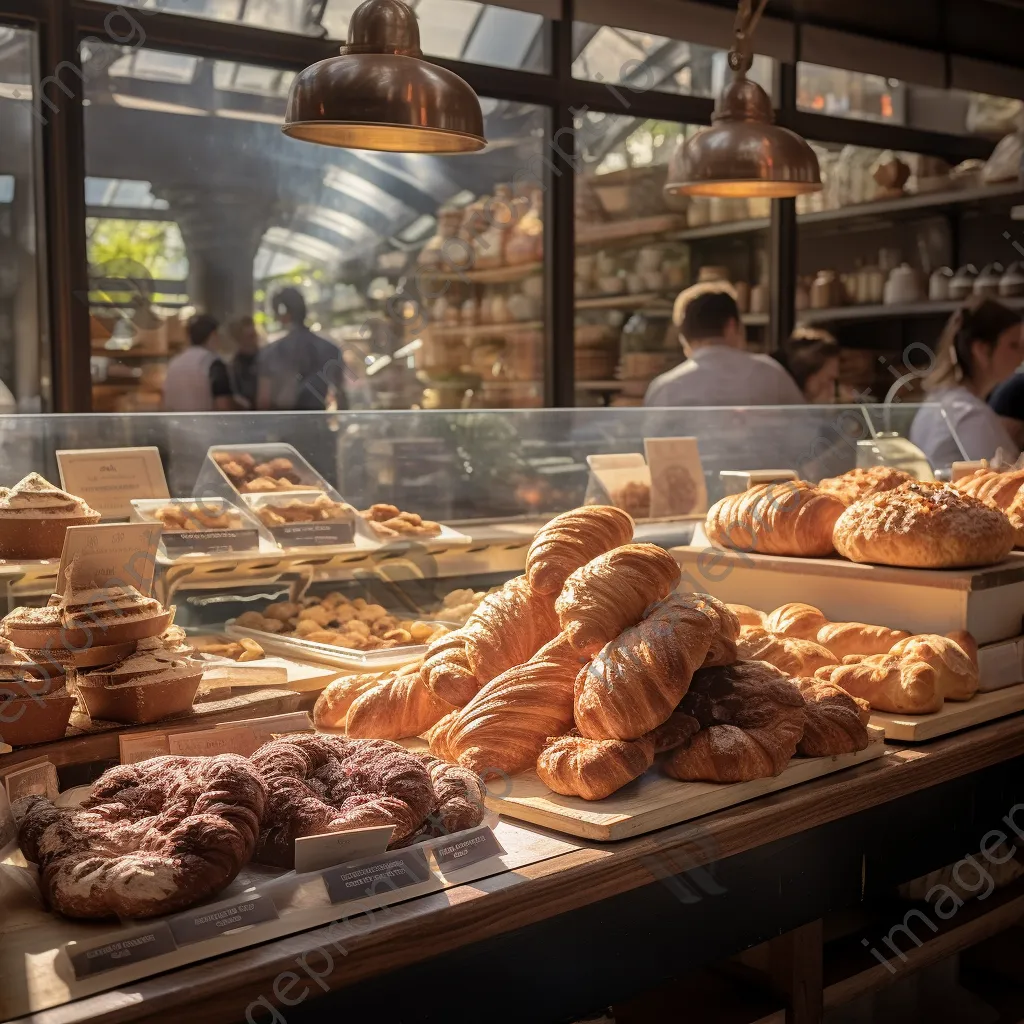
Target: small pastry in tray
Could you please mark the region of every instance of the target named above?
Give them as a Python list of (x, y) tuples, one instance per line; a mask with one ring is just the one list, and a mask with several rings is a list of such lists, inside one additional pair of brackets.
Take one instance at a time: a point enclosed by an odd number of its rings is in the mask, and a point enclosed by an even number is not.
[(241, 663), (245, 663), (265, 659), (265, 652), (256, 640), (244, 637), (236, 640), (220, 636), (207, 636), (196, 638), (190, 638), (189, 641), (197, 653), (223, 658)]
[(194, 532), (212, 530), (236, 530), (244, 528), (241, 516), (235, 509), (215, 507), (198, 502), (180, 502), (167, 504), (152, 513), (152, 518), (162, 524), (165, 530), (173, 532)]
[(324, 493), (311, 502), (297, 499), (282, 503), (271, 503), (265, 504), (254, 510), (266, 527), (273, 528), (293, 524), (327, 522), (344, 519), (355, 511), (352, 507), (344, 503), (334, 501)]
[(423, 519), (414, 513), (404, 512), (393, 505), (385, 504), (375, 504), (369, 509), (359, 513), (377, 537), (384, 540), (404, 539), (426, 539), (438, 537), (442, 532), (440, 524)]

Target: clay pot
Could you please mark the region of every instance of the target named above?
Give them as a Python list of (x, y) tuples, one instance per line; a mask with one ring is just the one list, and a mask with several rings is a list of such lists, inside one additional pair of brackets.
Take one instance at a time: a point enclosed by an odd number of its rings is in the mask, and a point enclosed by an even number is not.
[(59, 559), (62, 553), (67, 529), (71, 527), (96, 525), (100, 520), (100, 513), (94, 515), (68, 518), (21, 517), (0, 519), (0, 559), (12, 561)]
[[(30, 652), (41, 652), (67, 650), (77, 654), (85, 655), (94, 649), (126, 644), (161, 635), (171, 624), (173, 611), (165, 611), (157, 615), (123, 621), (114, 620), (104, 626), (98, 625), (88, 628), (74, 628), (68, 629), (58, 626), (20, 626), (8, 623), (4, 630), (5, 636), (16, 646)], [(105, 657), (108, 651), (99, 656)]]
[(76, 701), (74, 697), (64, 696), (31, 696), (0, 702), (0, 740), (14, 747), (27, 746), (57, 741), (64, 738)]
[(156, 683), (142, 679), (138, 682), (124, 683), (114, 686), (104, 685), (104, 680), (79, 677), (77, 684), (78, 692), (91, 718), (131, 725), (150, 724), (172, 716), (184, 714), (191, 709), (202, 678), (202, 671), (194, 675)]

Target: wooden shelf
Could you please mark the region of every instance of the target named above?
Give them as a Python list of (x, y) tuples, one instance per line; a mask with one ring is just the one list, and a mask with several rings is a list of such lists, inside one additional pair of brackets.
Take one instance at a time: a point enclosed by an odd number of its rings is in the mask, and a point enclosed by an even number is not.
[(627, 293), (579, 298), (576, 301), (576, 312), (594, 310), (637, 309), (659, 302), (664, 299), (664, 292), (646, 292), (631, 294)]
[(543, 270), (543, 262), (532, 262), (479, 270), (461, 270), (457, 268), (449, 268), (442, 272), (420, 270), (417, 275), (421, 279), (427, 281), (448, 281), (453, 283), (502, 284), (518, 282)]
[(644, 218), (606, 223), (577, 225), (577, 248), (597, 247), (618, 243), (637, 244), (649, 238), (661, 239), (684, 227), (686, 221), (682, 215), (667, 213)]
[(430, 333), (440, 339), (463, 339), (470, 340), (489, 336), (502, 337), (511, 333), (543, 331), (546, 324), (542, 321), (524, 321), (522, 322), (513, 322), (497, 325), (483, 325), (440, 327), (430, 327)]
[[(808, 309), (797, 313), (797, 321), (804, 324), (850, 322), (854, 321), (934, 316), (947, 316), (960, 307), (961, 301), (923, 301), (909, 304), (857, 305), (820, 309)], [(1001, 298), (997, 300), (1011, 308), (1024, 310), (1024, 298)]]
[(622, 380), (609, 380), (607, 381), (579, 381), (575, 383), (575, 390), (593, 392), (607, 392), (624, 390), (627, 385)]
[(750, 219), (704, 225), (687, 228), (671, 235), (672, 241), (696, 241), (733, 235), (739, 235), (758, 232), (766, 230), (770, 227), (770, 218), (754, 218)]

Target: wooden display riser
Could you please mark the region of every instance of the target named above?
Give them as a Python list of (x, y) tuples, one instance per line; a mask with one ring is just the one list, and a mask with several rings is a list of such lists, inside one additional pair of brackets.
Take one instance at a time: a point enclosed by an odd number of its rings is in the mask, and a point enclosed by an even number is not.
[(333, 922), (337, 941), (342, 947), (365, 926), (367, 912), (541, 862), (579, 849), (579, 845), (504, 821), (494, 831), (506, 853), (446, 876), (435, 868), (427, 882), (347, 903), (331, 904), (320, 873), (297, 875), (249, 865), (229, 887), (208, 905), (211, 911), (255, 895), (272, 899), (280, 917), (182, 947), (174, 951), (81, 980), (76, 979), (66, 947), (70, 942), (89, 950), (153, 928), (153, 921), (122, 925), (113, 922), (87, 923), (65, 919), (45, 910), (39, 899), (34, 870), (26, 867), (19, 853), (0, 867), (0, 1019), (7, 1020), (59, 1006), (81, 998), (114, 989), (160, 973)]
[(984, 569), (932, 570), (863, 565), (836, 558), (822, 559), (770, 556), (717, 549), (696, 544), (671, 550), (683, 570), (683, 590), (705, 591), (726, 602), (744, 604), (768, 611), (790, 602), (803, 602), (819, 608), (830, 620), (864, 622), (912, 632), (942, 634), (967, 629), (981, 645), (1020, 636), (1024, 614), (1024, 553), (1014, 553), (1002, 564)]
[(671, 825), (678, 824), (822, 777), (883, 756), (886, 752), (882, 730), (872, 729), (869, 747), (856, 753), (826, 758), (795, 758), (778, 777), (742, 783), (683, 783), (660, 774), (656, 768), (608, 798), (593, 802), (552, 793), (534, 772), (516, 776), (507, 795), (500, 797), (488, 794), (487, 805), (503, 815), (578, 837), (605, 842), (643, 835)]
[(979, 693), (969, 701), (961, 702), (947, 701), (940, 712), (926, 715), (901, 715), (872, 712), (871, 724), (884, 731), (886, 740), (917, 743), (931, 740), (1024, 711), (1024, 683), (987, 693)]
[(210, 728), (222, 723), (285, 714), (311, 707), (316, 694), (302, 694), (288, 690), (260, 689), (225, 699), (197, 703), (190, 714), (143, 726), (125, 726), (113, 723), (93, 721), (83, 714), (74, 713), (66, 738), (50, 743), (18, 748), (12, 752), (0, 755), (0, 767), (6, 770), (23, 762), (45, 757), (57, 767), (120, 759), (119, 736), (148, 732), (178, 733)]

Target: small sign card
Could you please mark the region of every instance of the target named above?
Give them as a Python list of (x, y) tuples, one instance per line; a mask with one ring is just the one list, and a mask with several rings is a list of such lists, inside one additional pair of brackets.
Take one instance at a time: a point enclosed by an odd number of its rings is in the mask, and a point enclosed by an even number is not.
[(355, 522), (345, 520), (316, 523), (297, 523), (269, 528), (274, 540), (283, 548), (318, 546), (340, 546), (352, 544), (355, 538)]
[(780, 482), (797, 480), (797, 475), (794, 470), (782, 469), (767, 470), (730, 471), (722, 470), (719, 475), (723, 485), (725, 495), (739, 494), (759, 485)]
[(294, 733), (315, 731), (308, 711), (302, 711), (279, 715), (253, 719), (248, 719), (231, 723), (221, 723), (215, 726), (218, 731), (241, 727), (251, 730), (260, 745), (279, 735)]
[(170, 496), (159, 451), (154, 447), (78, 450), (57, 450), (56, 455), (63, 489), (83, 499), (105, 518), (128, 518), (132, 511), (130, 503), (132, 499), (165, 499)]
[(588, 456), (587, 460), (591, 473), (585, 503), (610, 504), (630, 513), (635, 519), (650, 518), (651, 474), (643, 455), (638, 453)]
[(705, 477), (696, 438), (649, 438), (644, 441), (651, 478), (651, 516), (655, 518), (701, 514), (708, 511), (708, 498)]
[(11, 769), (3, 774), (4, 787), (11, 805), (20, 799), (31, 796), (43, 796), (51, 800), (56, 800), (59, 794), (59, 783), (55, 765), (45, 758), (39, 758)]
[(464, 831), (445, 838), (431, 845), (432, 854), (439, 870), (446, 875), (492, 858), (502, 856), (506, 852), (489, 826), (482, 825), (473, 829)]
[(169, 558), (175, 558), (191, 554), (218, 554), (253, 551), (259, 548), (259, 532), (254, 528), (248, 529), (175, 532), (163, 532), (164, 548)]
[(312, 872), (384, 854), (394, 832), (395, 826), (379, 826), (298, 838), (295, 841), (295, 869), (298, 874)]
[(255, 895), (228, 905), (217, 905), (205, 908), (197, 908), (171, 918), (168, 923), (175, 942), (180, 947), (211, 939), (253, 925), (279, 919), (279, 913), (272, 899), (265, 895)]
[(433, 876), (428, 864), (426, 850), (420, 846), (389, 853), (361, 864), (351, 864), (325, 871), (323, 877), (330, 900), (335, 904), (376, 897), (424, 883)]
[(169, 738), (166, 733), (158, 732), (145, 732), (136, 734), (120, 734), (118, 738), (121, 764), (131, 764), (157, 757), (170, 755)]
[(122, 936), (114, 941), (90, 948), (80, 949), (78, 944), (69, 944), (65, 949), (77, 979), (81, 980), (102, 973), (174, 952), (177, 947), (170, 929), (165, 923), (155, 923), (146, 927)]
[(245, 726), (234, 725), (228, 728), (170, 734), (168, 738), (169, 751), (170, 755), (187, 756), (214, 756), (227, 753), (236, 753), (247, 757), (252, 755), (261, 744), (252, 729)]
[(72, 574), (71, 581), (76, 589), (98, 588), (112, 586), (132, 586), (147, 596), (151, 595), (155, 571), (156, 555), (162, 529), (159, 524), (115, 524), (107, 525), (72, 527), (67, 530), (57, 580), (56, 593), (63, 594), (67, 588), (69, 570)]

